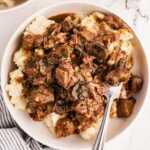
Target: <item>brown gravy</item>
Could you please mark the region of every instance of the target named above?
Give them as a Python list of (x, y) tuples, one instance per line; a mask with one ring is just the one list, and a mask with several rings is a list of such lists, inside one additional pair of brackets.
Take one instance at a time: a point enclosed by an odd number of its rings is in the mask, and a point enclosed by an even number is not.
[(59, 14), (54, 16), (49, 17), (49, 19), (53, 20), (59, 23), (63, 21), (61, 20), (64, 20), (67, 16), (75, 14), (73, 13), (61, 13), (63, 14)]

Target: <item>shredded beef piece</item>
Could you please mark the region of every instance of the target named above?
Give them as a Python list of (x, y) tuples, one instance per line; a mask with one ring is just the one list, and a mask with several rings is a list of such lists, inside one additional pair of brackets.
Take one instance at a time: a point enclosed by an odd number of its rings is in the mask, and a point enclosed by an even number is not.
[(71, 135), (75, 133), (76, 128), (73, 122), (71, 122), (73, 121), (67, 118), (63, 118), (58, 120), (55, 128), (56, 136), (59, 137), (65, 137)]
[(31, 99), (31, 100), (36, 102), (39, 103), (43, 104), (46, 103), (54, 101), (54, 95), (52, 89), (48, 89), (47, 87), (41, 86), (39, 87), (38, 87), (32, 90), (30, 94), (29, 99)]
[(67, 61), (63, 61), (56, 69), (56, 77), (57, 81), (60, 85), (66, 89), (67, 89), (73, 86), (78, 80), (74, 73), (74, 70), (70, 62)]
[(87, 56), (89, 55), (83, 57), (83, 61), (81, 62), (83, 62), (80, 66), (80, 73), (85, 80), (88, 81), (92, 81), (93, 80), (93, 76), (92, 76), (95, 72), (97, 68), (97, 65), (93, 63), (93, 60), (96, 58), (92, 56)]
[(132, 114), (134, 107), (134, 106), (136, 102), (137, 101), (133, 98), (130, 98), (126, 99), (119, 99), (117, 102), (117, 116), (120, 117), (125, 117), (125, 118), (130, 116)]
[(128, 82), (128, 90), (129, 92), (136, 93), (140, 91), (142, 87), (143, 82), (142, 78), (136, 75), (132, 75)]
[(40, 104), (36, 102), (30, 101), (32, 102), (28, 102), (27, 106), (27, 110), (32, 119), (36, 121), (40, 121), (44, 119), (48, 114), (52, 112), (53, 104), (50, 103)]
[(104, 104), (103, 94), (105, 93), (104, 90), (105, 90), (104, 87), (100, 86), (100, 84), (94, 83), (82, 83), (78, 84), (73, 88), (72, 95), (75, 101), (77, 101), (77, 103), (74, 109), (75, 112), (84, 116), (87, 118), (91, 118), (95, 117), (100, 114), (103, 110)]

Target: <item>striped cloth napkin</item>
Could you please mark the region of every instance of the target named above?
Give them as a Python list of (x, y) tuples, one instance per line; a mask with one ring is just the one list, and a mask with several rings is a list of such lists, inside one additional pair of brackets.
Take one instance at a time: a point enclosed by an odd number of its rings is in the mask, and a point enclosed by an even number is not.
[[(5, 105), (2, 97), (0, 93), (0, 150), (54, 150), (53, 148), (49, 148), (45, 146), (44, 146), (33, 139), (23, 132), (17, 124), (12, 118)], [(0, 92), (1, 94), (1, 90)]]

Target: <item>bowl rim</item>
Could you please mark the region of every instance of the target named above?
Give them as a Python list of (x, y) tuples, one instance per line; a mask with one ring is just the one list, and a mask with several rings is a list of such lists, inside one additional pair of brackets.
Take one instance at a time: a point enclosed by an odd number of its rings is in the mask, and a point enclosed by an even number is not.
[[(16, 38), (21, 29), (26, 25), (31, 22), (34, 18), (40, 14), (41, 14), (46, 11), (52, 9), (50, 8), (66, 5), (72, 4), (70, 5), (78, 4), (87, 5), (91, 5), (95, 7), (97, 7), (117, 16), (123, 20), (132, 30), (136, 36), (137, 39), (143, 51), (143, 52), (145, 59), (146, 66), (147, 72), (147, 80), (148, 80), (146, 85), (146, 91), (144, 97), (144, 99), (141, 105), (140, 109), (136, 114), (132, 120), (126, 128), (117, 134), (112, 138), (107, 141), (108, 144), (120, 136), (126, 131), (130, 128), (133, 123), (134, 122), (138, 119), (139, 113), (141, 113), (143, 111), (144, 105), (146, 102), (148, 95), (149, 79), (149, 67), (148, 56), (147, 52), (144, 47), (143, 41), (139, 34), (132, 25), (128, 22), (122, 17), (109, 8), (107, 8), (96, 3), (97, 2), (77, 1), (67, 1), (63, 2), (56, 2), (56, 3), (49, 6), (45, 7), (40, 10), (39, 10), (35, 13), (29, 17), (24, 21), (22, 22), (20, 26), (18, 26), (17, 30), (13, 33), (9, 40), (4, 52), (2, 59), (1, 68), (1, 75), (0, 79), (1, 81), (2, 93), (4, 101), (6, 105), (7, 106), (5, 98), (6, 98), (4, 92), (5, 94), (5, 89), (3, 86), (3, 72), (5, 72), (5, 68), (4, 61), (7, 56), (8, 50), (9, 50), (12, 43), (14, 39), (15, 38)], [(30, 136), (34, 138), (31, 133), (27, 132), (29, 131), (24, 131), (21, 126), (20, 126), (22, 130)], [(55, 146), (52, 147), (58, 149), (60, 147)], [(15, 120), (14, 116), (12, 114), (12, 116), (14, 119)], [(33, 1), (31, 0), (30, 0), (28, 1)], [(37, 139), (36, 139), (37, 141), (39, 140)], [(40, 143), (42, 142), (40, 141), (39, 141)]]
[(15, 6), (9, 8), (3, 9), (0, 10), (0, 15), (6, 13), (10, 13), (14, 11), (16, 11), (21, 8), (25, 6), (30, 4), (30, 3), (34, 1), (35, 0), (27, 0)]

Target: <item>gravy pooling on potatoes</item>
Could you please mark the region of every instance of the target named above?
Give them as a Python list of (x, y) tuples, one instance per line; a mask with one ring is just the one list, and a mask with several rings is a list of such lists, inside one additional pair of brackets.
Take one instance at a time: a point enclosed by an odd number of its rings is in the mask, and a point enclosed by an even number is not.
[[(24, 99), (24, 108), (29, 114), (32, 119), (36, 121), (41, 121), (46, 120), (48, 126), (57, 137), (63, 137), (75, 134), (81, 134), (87, 130), (95, 124), (99, 124), (99, 120), (102, 118), (105, 107), (105, 101), (107, 96), (107, 92), (110, 86), (123, 82), (123, 85), (119, 99), (116, 99), (113, 104), (110, 116), (113, 117), (125, 118), (131, 116), (136, 100), (134, 97), (136, 93), (140, 91), (143, 82), (141, 77), (132, 73), (132, 69), (134, 66), (134, 62), (132, 56), (132, 51), (134, 48), (132, 44), (133, 36), (126, 24), (117, 17), (110, 14), (105, 14), (98, 12), (93, 12), (85, 16), (82, 16), (72, 13), (63, 14), (46, 19), (45, 17), (37, 17), (25, 30), (22, 37), (22, 42), (18, 51), (14, 55), (14, 61), (17, 67), (17, 69), (10, 73), (10, 82), (7, 88), (12, 102), (13, 96), (12, 85), (15, 84), (21, 92), (18, 99)], [(53, 125), (49, 123), (53, 121)], [(55, 122), (53, 119), (55, 115)]]

